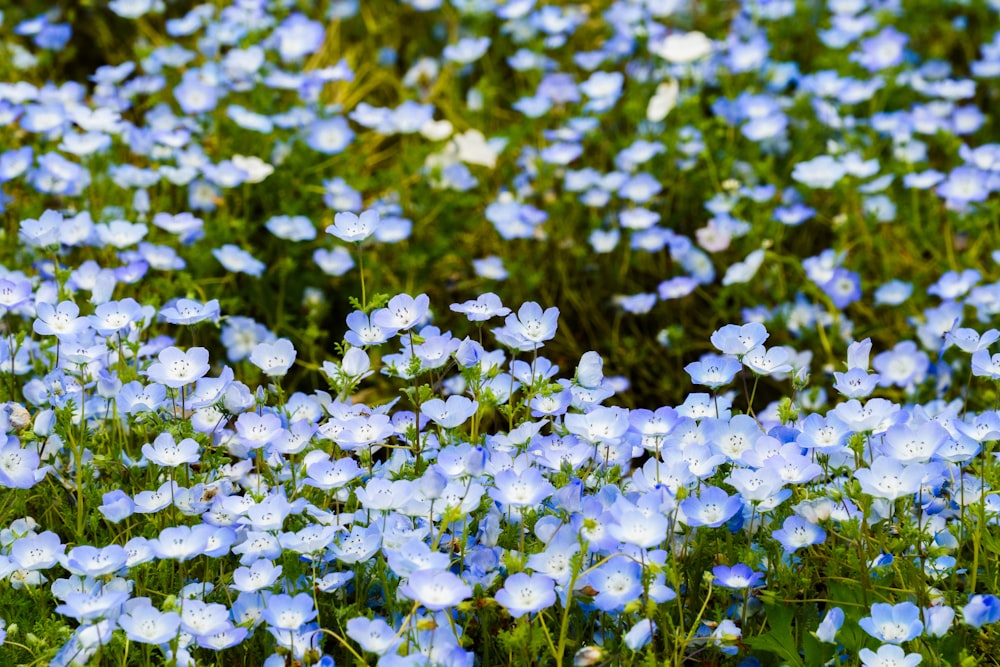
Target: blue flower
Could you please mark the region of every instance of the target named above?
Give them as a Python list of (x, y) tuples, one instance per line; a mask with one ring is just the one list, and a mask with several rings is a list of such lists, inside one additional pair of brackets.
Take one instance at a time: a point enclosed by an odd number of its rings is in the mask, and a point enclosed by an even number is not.
[(555, 583), (553, 579), (542, 574), (530, 574), (519, 572), (508, 577), (504, 583), (503, 588), (498, 591), (495, 596), (496, 601), (508, 611), (512, 617), (518, 618), (526, 614), (534, 613), (551, 606), (556, 603), (556, 595), (554, 589)]
[(974, 627), (979, 628), (986, 624), (1000, 622), (1000, 598), (989, 594), (977, 594), (971, 596), (968, 603), (963, 607), (962, 611), (963, 619), (965, 623)]
[(834, 607), (829, 609), (817, 628), (815, 635), (819, 641), (827, 643), (835, 643), (835, 637), (842, 625), (845, 617), (842, 607)]
[(428, 609), (438, 611), (455, 606), (472, 596), (472, 589), (456, 575), (446, 570), (425, 569), (414, 572), (397, 590), (400, 594), (419, 603)]
[(726, 566), (715, 566), (712, 571), (714, 576), (713, 584), (719, 586), (738, 590), (752, 588), (765, 585), (763, 583), (764, 574), (759, 572), (755, 572), (748, 566), (744, 564), (738, 564), (732, 567)]
[(922, 660), (922, 656), (917, 653), (905, 653), (903, 649), (898, 646), (890, 644), (886, 644), (879, 647), (877, 652), (862, 647), (858, 655), (862, 662), (863, 667), (916, 667)]
[(921, 620), (920, 609), (911, 602), (905, 602), (894, 605), (885, 603), (874, 603), (871, 608), (871, 615), (860, 619), (858, 623), (861, 629), (873, 637), (881, 641), (893, 644), (899, 644), (919, 636), (923, 630), (923, 624)]
[(773, 532), (772, 537), (780, 542), (788, 553), (792, 553), (800, 548), (822, 543), (826, 538), (826, 533), (822, 528), (796, 515), (792, 515), (785, 519), (782, 528)]

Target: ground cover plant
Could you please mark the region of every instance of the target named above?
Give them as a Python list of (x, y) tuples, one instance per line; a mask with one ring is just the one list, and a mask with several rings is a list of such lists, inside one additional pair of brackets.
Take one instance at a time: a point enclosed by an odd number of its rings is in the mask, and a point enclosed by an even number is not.
[(582, 3), (484, 0), (171, 2), (115, 0), (105, 3), (17, 3), (0, 15), (0, 428), (0, 664), (217, 665), (961, 665), (992, 664), (1000, 648), (1000, 500), (996, 443), (1000, 438), (1000, 203), (1000, 144), (992, 111), (1000, 102), (1000, 2), (746, 0), (742, 3), (627, 0)]

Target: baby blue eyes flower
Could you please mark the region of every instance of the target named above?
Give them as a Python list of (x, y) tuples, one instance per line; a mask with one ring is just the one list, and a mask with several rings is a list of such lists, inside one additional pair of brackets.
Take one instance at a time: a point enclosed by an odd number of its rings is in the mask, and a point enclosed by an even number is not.
[(508, 611), (512, 617), (518, 618), (526, 614), (534, 613), (551, 606), (555, 603), (556, 597), (554, 589), (555, 583), (552, 579), (542, 574), (529, 574), (521, 572), (512, 575), (505, 580), (504, 587), (497, 592), (495, 596), (496, 601)]
[(272, 377), (285, 375), (296, 360), (297, 353), (292, 343), (287, 339), (282, 338), (272, 342), (263, 342), (256, 345), (251, 352), (249, 356), (250, 361), (266, 375)]
[(121, 521), (134, 513), (135, 506), (131, 498), (120, 489), (103, 494), (102, 504), (97, 508), (107, 520), (116, 523)]
[(227, 270), (233, 273), (241, 273), (256, 277), (260, 277), (264, 272), (266, 265), (252, 256), (249, 252), (232, 244), (227, 244), (212, 250), (212, 254), (223, 266)]
[(698, 496), (690, 496), (681, 501), (680, 508), (683, 513), (682, 521), (692, 527), (704, 526), (715, 528), (720, 526), (734, 516), (743, 506), (743, 501), (739, 495), (729, 496), (723, 489), (713, 486), (704, 486)]
[(173, 468), (183, 464), (197, 463), (200, 456), (200, 447), (196, 441), (190, 438), (186, 438), (176, 443), (171, 433), (161, 433), (151, 445), (147, 443), (142, 448), (143, 455), (151, 462), (160, 466)]
[(407, 294), (400, 294), (393, 297), (384, 308), (380, 308), (372, 313), (371, 318), (372, 324), (387, 330), (399, 331), (408, 329), (417, 324), (426, 317), (429, 307), (429, 297), (425, 294), (421, 294), (416, 297), (412, 297)]
[(345, 119), (341, 117), (335, 117), (330, 119), (316, 120), (310, 127), (306, 139), (306, 143), (309, 147), (318, 152), (329, 155), (341, 153), (350, 144), (354, 137), (354, 133), (350, 128)]
[(395, 630), (382, 618), (369, 619), (362, 617), (356, 617), (348, 620), (346, 624), (346, 635), (359, 644), (363, 650), (382, 656), (394, 651), (403, 640), (396, 636)]
[(471, 63), (477, 60), (483, 56), (489, 48), (491, 41), (489, 37), (480, 37), (476, 38), (464, 38), (455, 44), (446, 46), (443, 50), (442, 54), (445, 60), (463, 65)]
[(742, 357), (755, 347), (762, 345), (769, 335), (764, 325), (757, 322), (741, 325), (728, 324), (712, 334), (711, 339), (712, 344), (723, 353), (735, 355)]
[(727, 566), (715, 566), (712, 571), (715, 577), (713, 581), (715, 585), (738, 590), (757, 587), (763, 585), (764, 574), (759, 572), (755, 572), (748, 566), (741, 563), (731, 567)]
[(118, 619), (118, 624), (130, 640), (139, 643), (159, 645), (167, 643), (176, 636), (180, 626), (180, 616), (175, 612), (162, 612), (152, 606), (148, 598), (137, 598), (127, 605), (125, 612)]
[(980, 628), (984, 625), (994, 623), (1000, 621), (1000, 599), (993, 595), (987, 594), (977, 594), (971, 596), (968, 603), (962, 608), (962, 616), (965, 623), (966, 624), (976, 628)]
[(917, 653), (907, 653), (898, 646), (890, 644), (880, 646), (877, 652), (864, 648), (860, 650), (858, 655), (862, 662), (863, 667), (915, 667), (921, 663), (923, 657)]
[(810, 160), (796, 164), (791, 175), (793, 180), (815, 189), (830, 189), (847, 174), (846, 167), (834, 157), (827, 155), (822, 155)]
[(358, 215), (349, 211), (337, 213), (334, 219), (334, 224), (326, 227), (326, 232), (346, 242), (361, 242), (373, 235), (379, 223), (379, 215), (377, 211), (367, 210)]
[(920, 609), (910, 601), (898, 604), (876, 603), (871, 606), (871, 615), (860, 619), (858, 623), (862, 630), (881, 641), (897, 645), (921, 635), (924, 626), (920, 618)]
[(843, 623), (845, 617), (843, 610), (839, 607), (834, 607), (829, 609), (815, 632), (816, 637), (819, 641), (827, 643), (834, 643), (836, 635)]
[(483, 278), (500, 281), (507, 279), (509, 274), (505, 268), (502, 259), (496, 256), (489, 256), (484, 258), (473, 260), (473, 265), (476, 275)]
[(399, 593), (433, 611), (439, 611), (456, 605), (472, 596), (472, 588), (463, 582), (457, 575), (445, 570), (417, 570), (398, 589)]
[(527, 302), (522, 305), (516, 314), (509, 314), (505, 321), (506, 326), (501, 329), (494, 329), (494, 333), (500, 331), (520, 349), (536, 349), (541, 346), (543, 342), (549, 340), (555, 336), (559, 311), (555, 306), (544, 310), (536, 302)]
[(281, 23), (274, 31), (272, 36), (277, 47), (281, 60), (285, 62), (298, 62), (321, 47), (325, 38), (325, 30), (323, 24), (309, 19), (301, 13), (296, 12), (292, 14)]
[(505, 316), (511, 313), (511, 310), (503, 305), (499, 296), (491, 292), (487, 292), (480, 295), (474, 300), (470, 300), (460, 304), (451, 304), (450, 309), (455, 312), (463, 313), (471, 321), (476, 322), (485, 321), (494, 317)]
[(199, 347), (190, 348), (186, 352), (172, 346), (162, 350), (158, 356), (158, 361), (150, 366), (145, 373), (150, 380), (164, 385), (171, 388), (178, 389), (192, 383), (207, 374), (210, 368), (208, 362), (209, 354), (207, 349)]
[(826, 538), (826, 532), (820, 527), (811, 523), (796, 515), (792, 515), (785, 519), (782, 528), (773, 532), (772, 537), (780, 542), (788, 553), (792, 553), (801, 548), (824, 542)]

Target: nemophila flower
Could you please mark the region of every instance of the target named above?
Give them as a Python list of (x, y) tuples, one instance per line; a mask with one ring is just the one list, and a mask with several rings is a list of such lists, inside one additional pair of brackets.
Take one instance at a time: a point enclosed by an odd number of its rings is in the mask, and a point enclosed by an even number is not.
[(222, 624), (214, 632), (198, 635), (196, 638), (198, 646), (215, 651), (219, 651), (239, 645), (249, 635), (249, 630), (245, 627), (235, 627), (229, 620)]
[(924, 463), (936, 457), (938, 450), (944, 446), (947, 441), (951, 440), (951, 434), (939, 422), (930, 421), (918, 425), (904, 424), (895, 424), (889, 427), (883, 436), (885, 445), (883, 451), (894, 460), (904, 463)]
[(833, 388), (842, 395), (848, 398), (863, 398), (869, 396), (875, 389), (881, 377), (879, 374), (869, 374), (865, 370), (858, 368), (853, 368), (845, 372), (834, 372), (835, 381)]
[(904, 414), (897, 405), (881, 398), (872, 398), (863, 403), (855, 399), (850, 400), (839, 404), (828, 413), (828, 417), (831, 415), (844, 424), (851, 430), (860, 432), (869, 431), (881, 433), (892, 424), (901, 421), (900, 417)]
[(836, 267), (828, 280), (820, 285), (821, 288), (837, 308), (842, 309), (855, 302), (861, 298), (861, 280), (859, 275), (842, 267)]
[(930, 367), (930, 360), (926, 353), (918, 349), (914, 341), (903, 341), (896, 344), (891, 351), (882, 352), (874, 358), (873, 365), (880, 375), (879, 385), (884, 387), (897, 386), (910, 390), (924, 380)]
[(971, 361), (971, 369), (973, 374), (978, 377), (985, 377), (994, 380), (1000, 380), (1000, 354), (990, 355), (989, 350), (983, 349), (972, 354)]
[(44, 474), (39, 472), (40, 456), (34, 448), (23, 448), (17, 439), (12, 437), (8, 439), (0, 449), (0, 487), (26, 489), (34, 486)]
[[(505, 333), (511, 337), (513, 341), (521, 341), (521, 344), (529, 349), (537, 349), (546, 341), (551, 339), (556, 333), (559, 309), (555, 307), (551, 307), (544, 310), (535, 302), (526, 302), (519, 309), (517, 314), (509, 314), (505, 320)], [(501, 330), (495, 328), (494, 333)]]
[(970, 355), (981, 350), (987, 349), (993, 343), (1000, 338), (1000, 331), (993, 329), (989, 329), (981, 334), (973, 329), (960, 327), (946, 333), (946, 342), (950, 345), (954, 345)]
[(26, 146), (9, 150), (0, 154), (0, 183), (12, 180), (24, 174), (32, 165), (34, 156), (34, 152), (32, 146)]
[(627, 409), (615, 407), (596, 406), (589, 412), (582, 414), (575, 413), (566, 415), (565, 424), (568, 431), (590, 442), (610, 442), (621, 438), (629, 428), (629, 415)]
[(254, 347), (249, 356), (249, 360), (266, 375), (272, 377), (285, 375), (295, 361), (297, 354), (292, 343), (288, 339), (280, 338), (273, 342), (261, 342)]
[(111, 545), (101, 548), (88, 545), (81, 545), (73, 548), (66, 554), (62, 564), (73, 574), (82, 576), (99, 577), (116, 572), (124, 567), (127, 560), (128, 555), (124, 548), (118, 545)]
[(713, 581), (714, 585), (737, 590), (756, 587), (765, 585), (763, 583), (764, 574), (759, 572), (755, 572), (748, 566), (741, 563), (731, 567), (727, 566), (715, 566), (712, 571), (715, 578)]
[(130, 325), (143, 319), (143, 307), (134, 299), (127, 297), (119, 301), (108, 301), (97, 306), (93, 315), (88, 316), (91, 326), (99, 333), (104, 336), (108, 336), (121, 332)]
[(188, 299), (180, 298), (162, 307), (159, 312), (159, 316), (165, 321), (173, 324), (188, 325), (207, 320), (217, 321), (220, 314), (218, 300), (212, 299), (204, 304)]
[(139, 643), (159, 645), (166, 644), (176, 637), (180, 626), (180, 615), (175, 612), (162, 612), (153, 606), (148, 598), (135, 598), (127, 603), (123, 614), (118, 617), (117, 622), (129, 640)]
[(921, 663), (923, 657), (918, 653), (906, 653), (901, 647), (891, 644), (886, 644), (879, 647), (877, 652), (863, 647), (858, 654), (864, 667), (915, 667)]
[(588, 585), (598, 592), (593, 601), (594, 606), (603, 611), (611, 612), (623, 609), (625, 605), (639, 598), (642, 592), (642, 566), (633, 559), (622, 557), (609, 560), (585, 577), (580, 583)]
[(769, 335), (764, 326), (756, 321), (742, 325), (729, 324), (715, 331), (711, 337), (712, 344), (723, 353), (741, 356), (758, 346), (762, 345)]
[(887, 456), (878, 456), (868, 468), (860, 468), (854, 472), (854, 477), (860, 482), (863, 492), (874, 497), (893, 501), (900, 497), (915, 494), (919, 489), (925, 471), (923, 467), (917, 464), (908, 465), (894, 458)]
[(843, 178), (847, 173), (846, 167), (834, 157), (827, 155), (821, 155), (811, 160), (797, 163), (791, 175), (792, 179), (814, 189), (830, 189)]
[(11, 561), (19, 570), (38, 570), (52, 568), (64, 557), (66, 545), (62, 544), (58, 535), (51, 531), (46, 531), (36, 535), (28, 535), (15, 540), (10, 546), (9, 556)]
[(120, 249), (124, 249), (137, 244), (148, 234), (148, 226), (142, 223), (133, 223), (123, 220), (112, 220), (114, 221), (94, 225), (94, 230), (100, 242), (104, 245)]
[(287, 17), (274, 31), (271, 36), (271, 43), (278, 51), (280, 57), (283, 62), (297, 62), (320, 48), (325, 38), (325, 30), (323, 24), (309, 19), (301, 13), (295, 12)]
[(237, 435), (244, 444), (251, 449), (260, 449), (279, 436), (282, 430), (281, 418), (271, 412), (265, 412), (261, 414), (254, 412), (245, 412), (237, 418), (235, 423)]
[(493, 487), (488, 490), (489, 497), (503, 505), (517, 507), (525, 507), (536, 506), (549, 497), (555, 491), (555, 487), (545, 479), (540, 470), (531, 466), (520, 473), (510, 468), (495, 474)]
[(350, 253), (344, 247), (337, 247), (331, 250), (320, 248), (316, 249), (313, 254), (313, 260), (316, 264), (324, 273), (334, 276), (340, 276), (351, 270), (355, 265)]
[(446, 45), (442, 52), (443, 58), (448, 61), (464, 65), (472, 63), (482, 57), (488, 49), (491, 43), (490, 37), (468, 37), (460, 39), (457, 43)]
[(409, 329), (417, 324), (427, 316), (429, 304), (429, 297), (425, 294), (421, 294), (416, 297), (412, 297), (407, 294), (400, 294), (391, 298), (385, 308), (378, 309), (371, 314), (371, 323), (384, 329), (397, 331)]
[(97, 592), (71, 592), (64, 596), (64, 603), (55, 607), (54, 612), (73, 618), (79, 622), (93, 621), (102, 618), (115, 615), (130, 595), (124, 591), (107, 588)]
[(456, 575), (446, 570), (428, 570), (416, 571), (403, 583), (398, 588), (398, 592), (405, 597), (415, 601), (433, 611), (439, 611), (456, 605), (472, 596), (472, 589)]
[(857, 624), (871, 636), (881, 641), (897, 645), (919, 636), (924, 629), (919, 607), (909, 601), (894, 605), (885, 603), (874, 603), (871, 608), (871, 615), (860, 619)]
[(787, 348), (779, 346), (767, 349), (762, 345), (758, 345), (745, 353), (742, 357), (742, 363), (756, 375), (768, 375), (792, 372), (792, 365), (787, 363), (790, 355)]
[(32, 294), (32, 287), (30, 281), (11, 276), (12, 279), (0, 278), (0, 309), (7, 310), (16, 308), (27, 302), (30, 298)]
[(778, 471), (771, 467), (764, 467), (755, 469), (739, 467), (733, 469), (725, 481), (736, 489), (744, 500), (753, 503), (763, 503), (782, 491), (784, 481)]
[(215, 532), (215, 527), (204, 524), (193, 526), (179, 526), (164, 528), (156, 539), (150, 540), (150, 546), (158, 558), (182, 561), (189, 560), (205, 552), (210, 537)]
[(984, 625), (1000, 621), (1000, 599), (993, 595), (985, 594), (975, 594), (970, 597), (969, 601), (962, 609), (963, 622), (976, 628), (980, 628)]
[(116, 523), (132, 515), (135, 510), (135, 505), (131, 498), (122, 490), (117, 489), (106, 493), (102, 497), (102, 504), (97, 508), (106, 520)]
[(982, 202), (987, 198), (993, 188), (987, 172), (970, 166), (960, 166), (949, 172), (945, 180), (936, 187), (936, 193), (947, 201), (948, 205), (954, 208), (963, 209), (970, 203)]
[(354, 133), (350, 128), (347, 122), (343, 117), (338, 116), (332, 118), (316, 120), (309, 126), (305, 141), (310, 148), (320, 153), (331, 155), (343, 152), (354, 138)]
[(660, 513), (649, 513), (641, 508), (635, 508), (627, 503), (620, 503), (626, 509), (619, 509), (619, 504), (612, 509), (617, 519), (606, 527), (610, 536), (623, 543), (634, 545), (646, 549), (652, 548), (660, 544), (666, 539), (669, 528), (669, 520)]
[(857, 62), (871, 73), (896, 66), (903, 62), (905, 46), (909, 40), (908, 36), (889, 26), (873, 37), (861, 41), (861, 52), (851, 54), (851, 60)]
[(555, 584), (554, 580), (542, 574), (529, 574), (520, 572), (507, 577), (503, 587), (495, 595), (496, 601), (507, 610), (512, 617), (519, 618), (525, 614), (535, 613), (549, 607), (555, 603), (556, 599), (554, 588)]
[(680, 508), (683, 515), (681, 521), (687, 525), (693, 527), (704, 526), (714, 528), (721, 526), (743, 508), (743, 501), (739, 495), (729, 496), (723, 489), (713, 486), (703, 486), (697, 496), (691, 495), (681, 501)]
[(811, 523), (798, 515), (793, 515), (786, 518), (781, 529), (772, 532), (772, 537), (781, 543), (786, 552), (792, 553), (801, 548), (825, 542), (826, 532), (820, 527)]
[(273, 234), (277, 237), (285, 240), (296, 241), (308, 241), (316, 238), (316, 229), (312, 222), (305, 216), (295, 216), (280, 215), (273, 216), (265, 223), (265, 227)]
[(184, 351), (171, 345), (158, 354), (158, 361), (150, 366), (144, 374), (151, 380), (170, 388), (178, 389), (194, 382), (207, 374), (210, 368), (208, 363), (209, 355), (207, 348), (194, 347)]
[(334, 219), (334, 224), (326, 227), (326, 232), (346, 242), (362, 242), (371, 236), (379, 224), (379, 213), (374, 210), (366, 210), (359, 215), (348, 211), (337, 213)]
[(317, 611), (313, 604), (312, 596), (307, 593), (300, 593), (294, 597), (283, 594), (273, 595), (267, 599), (267, 605), (260, 617), (269, 625), (279, 630), (297, 630), (303, 625), (316, 618)]
[(499, 257), (491, 255), (480, 259), (474, 259), (472, 263), (475, 272), (477, 276), (492, 280), (501, 281), (509, 278), (509, 273), (505, 268), (502, 259)]
[(401, 578), (409, 577), (413, 573), (419, 570), (440, 570), (447, 569), (450, 561), (449, 556), (439, 551), (434, 551), (421, 539), (412, 538), (407, 541), (397, 548), (384, 547), (388, 564), (392, 571)]
[(383, 619), (378, 617), (371, 619), (363, 617), (355, 617), (348, 620), (346, 624), (346, 632), (347, 636), (357, 642), (363, 650), (381, 656), (394, 652), (402, 641), (396, 634), (395, 630)]
[(212, 111), (218, 103), (219, 89), (216, 85), (206, 83), (196, 70), (189, 70), (180, 83), (173, 91), (174, 97), (183, 112), (188, 115), (194, 116)]
[(58, 337), (60, 341), (69, 342), (89, 327), (89, 320), (85, 317), (79, 317), (79, 307), (72, 301), (62, 301), (55, 305), (45, 302), (36, 303), (36, 319), (32, 322), (32, 327), (35, 333), (46, 336), (52, 335)]
[(221, 247), (212, 250), (213, 255), (228, 272), (235, 273), (241, 273), (256, 277), (261, 277), (267, 265), (252, 256), (249, 252), (233, 244), (226, 244)]
[(487, 292), (480, 295), (474, 300), (466, 301), (460, 304), (451, 304), (450, 309), (455, 312), (464, 313), (469, 320), (474, 322), (485, 321), (494, 317), (502, 317), (511, 313), (511, 310), (503, 305), (499, 297), (495, 294), (491, 292)]
[(437, 398), (431, 399), (421, 404), (421, 412), (443, 428), (456, 428), (477, 412), (479, 406), (478, 401), (473, 401), (466, 397), (457, 395), (448, 396), (446, 401)]
[(928, 607), (923, 610), (925, 624), (924, 633), (933, 637), (944, 637), (949, 631), (953, 623), (956, 613), (954, 609), (946, 605), (937, 605)]
[(833, 607), (828, 610), (814, 634), (819, 641), (826, 643), (836, 643), (836, 635), (843, 623), (845, 616), (842, 608), (838, 607)]
[(198, 462), (200, 454), (200, 447), (196, 441), (191, 438), (186, 438), (177, 443), (168, 431), (159, 435), (150, 446), (149, 442), (143, 445), (142, 450), (143, 455), (151, 462), (164, 467), (171, 467)]
[(141, 514), (157, 512), (167, 507), (171, 504), (178, 487), (176, 482), (167, 481), (160, 485), (155, 491), (151, 490), (143, 490), (136, 494), (134, 498), (134, 511)]

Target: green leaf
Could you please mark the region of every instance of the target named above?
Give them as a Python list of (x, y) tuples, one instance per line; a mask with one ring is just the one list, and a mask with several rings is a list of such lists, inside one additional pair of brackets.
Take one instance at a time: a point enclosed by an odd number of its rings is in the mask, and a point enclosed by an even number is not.
[(793, 627), (795, 611), (792, 607), (780, 604), (765, 605), (766, 614), (770, 630), (760, 635), (744, 639), (744, 643), (754, 650), (775, 654), (788, 664), (794, 667), (805, 667), (805, 663), (799, 654), (797, 649), (798, 643), (793, 633)]

